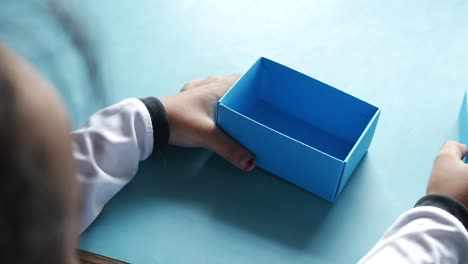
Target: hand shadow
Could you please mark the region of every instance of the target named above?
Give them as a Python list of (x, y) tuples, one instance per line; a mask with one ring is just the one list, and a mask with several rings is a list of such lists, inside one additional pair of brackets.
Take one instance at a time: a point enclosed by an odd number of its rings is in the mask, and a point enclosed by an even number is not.
[(142, 205), (146, 202), (150, 203), (155, 200), (162, 200), (192, 204), (200, 203), (211, 211), (214, 218), (224, 223), (247, 232), (264, 237), (297, 249), (306, 248), (326, 218), (333, 205), (261, 169), (257, 169), (248, 173), (242, 172), (211, 152), (199, 149), (186, 149), (170, 147), (159, 154), (155, 153), (152, 158), (142, 163), (138, 175), (121, 193), (127, 197), (119, 202)]

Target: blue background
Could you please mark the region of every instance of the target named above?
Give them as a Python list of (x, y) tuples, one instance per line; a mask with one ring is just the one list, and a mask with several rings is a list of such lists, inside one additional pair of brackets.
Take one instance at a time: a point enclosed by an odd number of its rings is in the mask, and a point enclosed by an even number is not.
[[(108, 105), (126, 97), (163, 96), (175, 93), (187, 82), (193, 79), (244, 71), (261, 55), (291, 67), (382, 108), (382, 114), (369, 152), (351, 178), (336, 203), (332, 205), (288, 183), (261, 170), (245, 173), (239, 171), (218, 157), (204, 150), (171, 148), (143, 163), (136, 179), (124, 188), (106, 207), (98, 219), (82, 236), (81, 248), (135, 263), (354, 263), (370, 249), (398, 215), (410, 208), (424, 193), (433, 158), (444, 140), (458, 138), (458, 113), (468, 81), (468, 1), (372, 1), (368, 0), (294, 1), (248, 0), (226, 1), (85, 1), (73, 2), (77, 14), (84, 18), (97, 44), (108, 90)], [(92, 103), (79, 59), (67, 40), (43, 12), (21, 1), (5, 0), (0, 6), (0, 17), (15, 24), (14, 30), (0, 29), (3, 40), (33, 62), (60, 90), (69, 106), (74, 126), (78, 127), (93, 112), (105, 104)], [(42, 52), (38, 52), (37, 43), (41, 42)]]

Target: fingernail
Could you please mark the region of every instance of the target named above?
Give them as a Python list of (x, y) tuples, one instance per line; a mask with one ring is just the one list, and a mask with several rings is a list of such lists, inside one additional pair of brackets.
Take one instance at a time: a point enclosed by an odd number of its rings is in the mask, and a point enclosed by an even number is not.
[(241, 160), (240, 165), (243, 170), (248, 171), (252, 170), (255, 164), (255, 159), (253, 158), (249, 158)]

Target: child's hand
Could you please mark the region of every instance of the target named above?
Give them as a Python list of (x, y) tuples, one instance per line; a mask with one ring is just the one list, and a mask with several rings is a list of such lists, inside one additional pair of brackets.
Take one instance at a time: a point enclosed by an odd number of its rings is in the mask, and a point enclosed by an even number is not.
[(205, 79), (192, 81), (186, 84), (178, 94), (160, 99), (165, 107), (168, 115), (170, 126), (170, 131), (169, 144), (185, 147), (201, 147), (206, 148), (215, 152), (237, 167), (248, 172), (255, 167), (255, 160), (252, 154), (216, 127), (214, 120), (214, 113), (217, 102), (226, 92), (239, 78), (241, 74), (234, 74), (228, 76), (210, 77)]
[(464, 163), (461, 159), (463, 159), (467, 152), (467, 146), (454, 141), (447, 141), (444, 145), (435, 159), (431, 175), (427, 189), (427, 194), (434, 194), (445, 195), (455, 199), (467, 207), (468, 207), (468, 165)]

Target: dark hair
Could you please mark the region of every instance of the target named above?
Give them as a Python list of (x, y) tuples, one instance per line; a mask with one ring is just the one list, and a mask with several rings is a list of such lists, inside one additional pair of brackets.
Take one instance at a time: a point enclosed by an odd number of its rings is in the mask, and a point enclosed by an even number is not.
[[(66, 263), (68, 249), (64, 249), (64, 232), (67, 227), (67, 214), (58, 192), (46, 179), (50, 179), (51, 172), (44, 159), (48, 151), (42, 146), (25, 144), (18, 136), (19, 127), (16, 121), (16, 98), (14, 85), (2, 61), (2, 57), (0, 52), (0, 195), (0, 257), (2, 263), (45, 263), (49, 264), (58, 263)], [(49, 1), (47, 7), (48, 12), (57, 22), (66, 34), (84, 62), (95, 97), (105, 99), (105, 94), (94, 49), (86, 32), (81, 25), (67, 9), (57, 1)]]
[(0, 249), (2, 262), (9, 263), (66, 263), (67, 252), (64, 248), (64, 229), (68, 220), (63, 203), (49, 181), (50, 172), (45, 161), (46, 150), (41, 144), (29, 145), (21, 141), (17, 136), (19, 127), (16, 121), (16, 101), (15, 90), (11, 81), (7, 75), (8, 71), (4, 70), (4, 66), (0, 61), (0, 173), (1, 177), (0, 190)]

